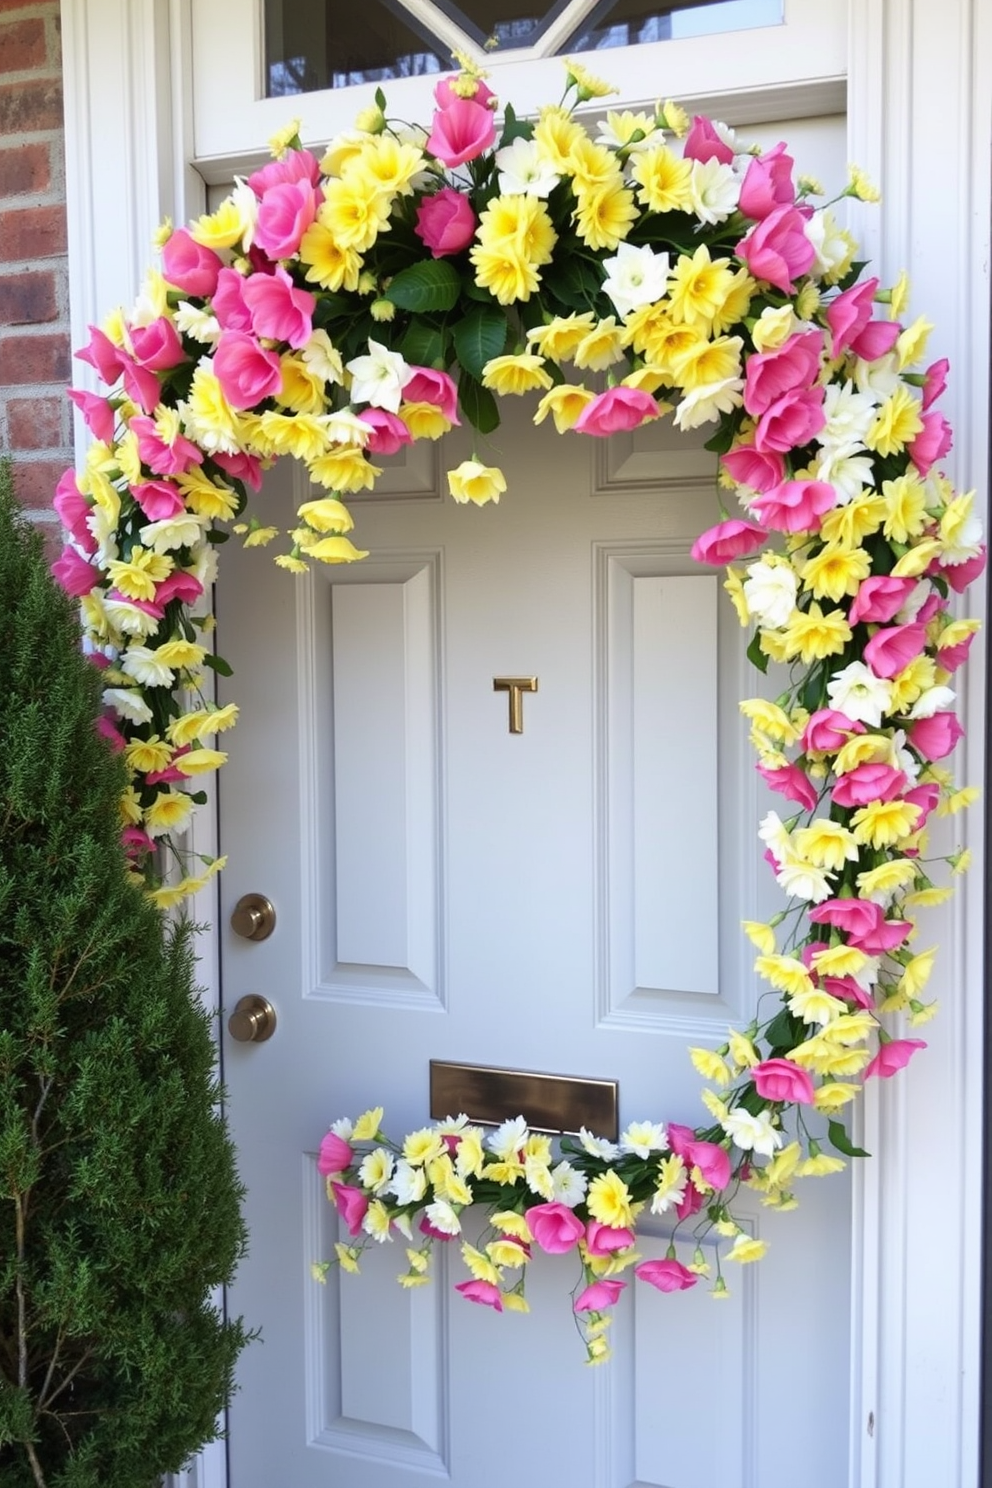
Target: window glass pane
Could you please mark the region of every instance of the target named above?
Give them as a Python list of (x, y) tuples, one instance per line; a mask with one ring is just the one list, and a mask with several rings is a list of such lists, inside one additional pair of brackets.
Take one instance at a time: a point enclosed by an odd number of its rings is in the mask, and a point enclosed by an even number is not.
[(568, 40), (562, 51), (579, 52), (780, 24), (783, 19), (783, 0), (687, 0), (684, 4), (667, 3), (663, 0), (603, 0)]
[(265, 0), (265, 76), (267, 96), (282, 96), (441, 72), (451, 67), (450, 54), (401, 8), (368, 0), (358, 5), (354, 0)]

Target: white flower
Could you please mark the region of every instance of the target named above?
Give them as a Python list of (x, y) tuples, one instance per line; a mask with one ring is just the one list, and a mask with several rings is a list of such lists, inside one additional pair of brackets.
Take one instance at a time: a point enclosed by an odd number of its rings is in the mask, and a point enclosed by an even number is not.
[(380, 1147), (367, 1154), (360, 1165), (358, 1176), (362, 1184), (376, 1194), (386, 1191), (393, 1175), (395, 1158), (385, 1149)]
[(117, 532), (117, 518), (111, 515), (101, 506), (94, 505), (86, 516), (86, 525), (97, 547), (91, 559), (98, 567), (105, 568), (109, 562), (117, 560), (119, 556), (119, 549), (116, 538)]
[(424, 1168), (420, 1166), (414, 1167), (404, 1159), (400, 1159), (397, 1163), (387, 1189), (396, 1197), (398, 1204), (404, 1205), (419, 1202), (425, 1194), (427, 1186), (427, 1178)]
[(741, 184), (732, 167), (712, 158), (706, 161), (693, 160), (689, 191), (693, 210), (700, 221), (709, 224), (722, 222), (734, 212), (739, 200)]
[(190, 512), (184, 512), (173, 517), (147, 524), (141, 528), (139, 534), (142, 544), (160, 554), (183, 547), (193, 547), (201, 540), (206, 519)]
[(901, 378), (898, 358), (893, 352), (874, 361), (856, 360), (853, 371), (853, 379), (859, 391), (873, 394), (879, 402), (890, 396), (901, 383)]
[(344, 373), (340, 354), (333, 345), (326, 331), (320, 329), (313, 331), (310, 338), (301, 350), (300, 356), (309, 371), (325, 383), (342, 384)]
[(583, 1126), (580, 1130), (579, 1137), (583, 1147), (591, 1155), (611, 1160), (619, 1155), (619, 1146), (608, 1139), (595, 1136)]
[(548, 197), (561, 178), (553, 169), (548, 160), (542, 157), (536, 142), (518, 137), (509, 144), (497, 151), (495, 157), (500, 195), (525, 195), (542, 198)]
[(915, 783), (920, 771), (920, 763), (916, 757), (906, 746), (906, 735), (904, 730), (898, 729), (893, 732), (890, 744), (890, 759), (894, 767), (903, 771), (911, 783)]
[(929, 580), (923, 579), (917, 582), (907, 599), (895, 616), (895, 622), (901, 624), (910, 623), (916, 619), (920, 611), (930, 598), (933, 592), (933, 587)]
[(874, 473), (871, 457), (861, 451), (861, 445), (841, 445), (824, 448), (813, 463), (813, 478), (832, 485), (837, 495), (837, 506), (845, 506), (861, 494), (863, 489), (874, 486)]
[(157, 631), (160, 619), (126, 600), (118, 600), (107, 598), (102, 605), (106, 621), (123, 634), (142, 639), (146, 639)]
[(370, 338), (368, 355), (354, 358), (345, 365), (352, 378), (350, 394), (352, 404), (365, 403), (397, 413), (402, 399), (402, 390), (415, 374), (399, 353), (389, 351), (384, 345)]
[(864, 449), (864, 439), (876, 415), (876, 400), (868, 393), (856, 391), (852, 383), (848, 380), (844, 384), (830, 383), (825, 390), (823, 408), (826, 423), (816, 438), (821, 445), (853, 445)]
[(727, 378), (715, 383), (699, 386), (684, 394), (675, 412), (674, 423), (685, 431), (716, 420), (720, 414), (729, 412), (742, 404), (743, 381), (739, 378)]
[(955, 691), (946, 686), (934, 686), (924, 691), (916, 701), (910, 710), (909, 716), (913, 719), (920, 719), (933, 717), (938, 711), (945, 711), (952, 706), (956, 698)]
[(102, 699), (104, 705), (114, 709), (118, 716), (136, 724), (151, 723), (153, 716), (152, 710), (136, 690), (120, 688), (108, 688), (103, 690)]
[(205, 310), (194, 306), (188, 301), (180, 301), (175, 312), (174, 319), (178, 331), (204, 344), (212, 346), (221, 338), (221, 327), (216, 317)]
[(797, 575), (790, 564), (762, 559), (750, 565), (743, 589), (748, 614), (760, 624), (772, 628), (781, 628), (788, 623), (795, 609), (798, 584)]
[[(659, 129), (654, 116), (642, 113), (636, 115), (626, 112), (608, 112), (606, 120), (599, 123), (596, 142), (616, 151), (625, 150), (629, 158), (659, 143)], [(633, 133), (640, 133), (643, 137), (639, 139), (630, 138)]]
[(333, 1133), (345, 1141), (350, 1142), (353, 1135), (354, 1125), (350, 1118), (344, 1117), (337, 1120), (331, 1124), (330, 1129)]
[(759, 825), (758, 836), (779, 862), (792, 852), (791, 835), (775, 811), (769, 811)]
[(498, 1159), (505, 1161), (515, 1156), (526, 1143), (528, 1133), (526, 1121), (521, 1115), (501, 1124), (488, 1138), (486, 1144)]
[(874, 728), (881, 726), (883, 716), (892, 704), (892, 686), (888, 680), (877, 677), (866, 664), (860, 661), (854, 661), (833, 676), (826, 686), (831, 707), (843, 713), (853, 721), (860, 721)]
[(619, 1144), (621, 1153), (633, 1153), (646, 1159), (652, 1151), (666, 1151), (669, 1145), (665, 1124), (642, 1121), (630, 1124), (621, 1135)]
[(457, 1214), (452, 1205), (444, 1200), (436, 1200), (426, 1207), (425, 1216), (430, 1224), (436, 1229), (445, 1234), (456, 1235), (461, 1232), (461, 1225)]
[(770, 1157), (782, 1144), (782, 1134), (773, 1128), (771, 1114), (763, 1109), (756, 1117), (739, 1106), (721, 1122), (723, 1128), (739, 1148)]
[(252, 244), (259, 206), (259, 199), (245, 179), (235, 176), (235, 186), (230, 195), (230, 200), (237, 209), (241, 224), (241, 242), (246, 253)]
[(174, 680), (174, 672), (172, 668), (156, 658), (156, 652), (144, 646), (131, 646), (120, 659), (120, 669), (141, 685), (162, 687), (171, 686)]
[(805, 236), (814, 249), (815, 256), (812, 270), (815, 275), (822, 278), (841, 266), (849, 256), (851, 245), (829, 210), (820, 208), (807, 220), (804, 228)]
[(214, 584), (217, 575), (218, 559), (216, 546), (205, 541), (192, 550), (190, 563), (187, 570), (193, 574), (206, 590)]
[(529, 1154), (524, 1161), (524, 1179), (529, 1189), (547, 1201), (551, 1201), (554, 1196), (554, 1185), (548, 1162), (544, 1159)]
[[(957, 566), (978, 555), (981, 550), (983, 535), (983, 525), (978, 514), (970, 510), (950, 541), (944, 541), (940, 560), (943, 566)], [(943, 523), (940, 534), (943, 538)]]
[(390, 1223), (388, 1212), (381, 1202), (374, 1200), (369, 1206), (362, 1220), (362, 1229), (373, 1239), (381, 1244), (391, 1238), (389, 1233)]
[(819, 903), (830, 897), (833, 891), (832, 882), (835, 875), (811, 864), (790, 850), (784, 859), (780, 859), (776, 879), (780, 887), (789, 895), (814, 903)]
[(329, 442), (354, 447), (363, 447), (367, 444), (372, 432), (370, 425), (362, 421), (360, 417), (347, 410), (340, 410), (321, 417), (321, 423), (326, 433)]
[(588, 1186), (588, 1178), (572, 1166), (566, 1159), (557, 1164), (551, 1172), (553, 1188), (553, 1200), (564, 1204), (572, 1209), (583, 1200)]
[(668, 253), (655, 253), (649, 245), (635, 247), (627, 243), (620, 243), (615, 256), (603, 260), (603, 266), (607, 273), (602, 289), (612, 301), (622, 319), (641, 306), (653, 303), (665, 297), (670, 269), (670, 259)]

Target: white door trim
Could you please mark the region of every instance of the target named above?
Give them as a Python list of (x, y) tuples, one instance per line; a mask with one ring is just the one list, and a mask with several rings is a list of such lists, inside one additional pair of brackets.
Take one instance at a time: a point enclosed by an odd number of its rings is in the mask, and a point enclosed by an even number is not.
[[(852, 1454), (848, 1488), (931, 1488), (934, 1482), (977, 1483), (981, 1237), (982, 1027), (983, 883), (977, 871), (966, 880), (949, 913), (933, 915), (926, 934), (943, 942), (943, 983), (954, 990), (929, 1034), (931, 1049), (901, 1080), (872, 1092), (862, 1115), (867, 1147), (884, 1146), (882, 1159), (857, 1166), (853, 1249)], [(957, 434), (953, 470), (982, 487), (988, 463), (983, 421), (989, 402), (989, 120), (992, 109), (992, 11), (980, 0), (850, 0), (848, 108), (850, 155), (886, 186), (882, 208), (858, 212), (857, 229), (868, 256), (889, 282), (905, 266), (913, 276), (914, 304), (937, 322), (932, 353), (951, 357), (953, 378), (947, 404)], [(115, 304), (134, 295), (150, 256), (150, 236), (165, 213), (180, 221), (201, 209), (204, 182), (192, 166), (191, 0), (62, 0), (71, 314), (74, 344)], [(986, 727), (983, 678), (973, 662), (962, 705), (969, 734), (961, 765), (962, 778), (982, 780)], [(227, 1488), (223, 1446), (214, 1446), (183, 1479), (192, 1488)], [(219, 1002), (216, 959), (210, 946), (200, 969), (209, 1003)], [(976, 810), (968, 823), (968, 841), (979, 856), (983, 824)], [(202, 822), (207, 839), (196, 845), (208, 851), (216, 826)], [(215, 918), (211, 905), (202, 905), (199, 918)]]

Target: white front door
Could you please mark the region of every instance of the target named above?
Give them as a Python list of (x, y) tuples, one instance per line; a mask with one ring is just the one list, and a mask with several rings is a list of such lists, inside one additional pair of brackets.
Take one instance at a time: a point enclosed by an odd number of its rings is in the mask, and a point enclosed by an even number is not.
[[(266, 1044), (225, 1043), (225, 1072), (252, 1242), (229, 1304), (263, 1335), (245, 1354), (231, 1420), (231, 1488), (404, 1488), (445, 1478), (456, 1488), (828, 1488), (846, 1479), (848, 1442), (849, 1194), (844, 1179), (805, 1183), (797, 1214), (752, 1210), (755, 1230), (771, 1242), (769, 1258), (730, 1277), (731, 1299), (716, 1304), (703, 1288), (671, 1297), (632, 1284), (613, 1327), (614, 1362), (589, 1370), (569, 1309), (575, 1259), (539, 1256), (528, 1270), (529, 1318), (472, 1307), (451, 1289), (465, 1274), (453, 1245), (428, 1289), (402, 1291), (403, 1242), (374, 1248), (358, 1278), (333, 1271), (325, 1289), (310, 1279), (310, 1262), (332, 1256), (336, 1226), (314, 1160), (330, 1120), (382, 1103), (394, 1137), (427, 1123), (430, 1059), (619, 1081), (620, 1124), (642, 1116), (697, 1124), (705, 1118), (685, 1043), (719, 1043), (728, 1020), (747, 1016), (754, 989), (738, 920), (761, 911), (767, 889), (753, 834), (759, 806), (735, 700), (751, 689), (735, 619), (714, 575), (694, 569), (687, 548), (713, 514), (712, 459), (656, 426), (609, 445), (533, 427), (518, 404), (493, 439), (510, 488), (499, 507), (461, 509), (442, 496), (444, 468), (471, 452), (465, 431), (415, 451), (383, 478), (383, 496), (354, 502), (365, 563), (293, 580), (263, 552), (227, 550), (218, 602), (220, 652), (232, 662), (242, 715), (222, 781), (224, 1018), (242, 994), (260, 992), (277, 1008), (278, 1028)], [(271, 898), (279, 919), (270, 940), (240, 941), (226, 925), (235, 901), (250, 890)], [(265, 519), (286, 524), (303, 494), (280, 466), (263, 495)], [(524, 697), (522, 734), (509, 733), (507, 694), (493, 691), (494, 677), (536, 675), (539, 691)], [(661, 1221), (644, 1238), (644, 1255), (664, 1253)]]

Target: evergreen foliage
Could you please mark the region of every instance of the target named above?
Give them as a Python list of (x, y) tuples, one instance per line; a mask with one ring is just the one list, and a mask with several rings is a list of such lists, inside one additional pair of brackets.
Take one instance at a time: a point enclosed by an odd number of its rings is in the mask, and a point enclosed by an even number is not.
[(4, 1488), (149, 1488), (215, 1435), (215, 1417), (231, 1391), (234, 1363), (246, 1337), (240, 1321), (226, 1321), (211, 1304), (210, 1291), (229, 1278), (244, 1247), (240, 1187), (218, 1100), (209, 1016), (196, 1001), (191, 926), (165, 927), (160, 913), (127, 877), (119, 836), (123, 769), (94, 727), (100, 687), (96, 669), (80, 654), (78, 616), (46, 572), (40, 535), (17, 514), (8, 464), (0, 464), (0, 610), (5, 635), (0, 650), (0, 1482)]

